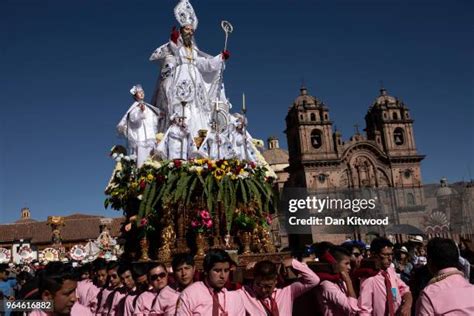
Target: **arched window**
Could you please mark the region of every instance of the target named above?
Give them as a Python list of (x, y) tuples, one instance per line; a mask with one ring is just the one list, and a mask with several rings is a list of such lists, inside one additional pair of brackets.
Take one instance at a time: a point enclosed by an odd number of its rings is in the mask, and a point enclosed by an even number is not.
[(324, 114), (324, 119), (327, 120), (328, 120), (328, 114)]
[(404, 144), (404, 131), (402, 128), (398, 127), (394, 130), (393, 138), (394, 136), (394, 143), (399, 146)]
[(398, 120), (398, 113), (397, 112), (393, 112), (392, 116), (393, 120)]
[(407, 193), (407, 205), (410, 206), (414, 206), (415, 204), (415, 198), (413, 194), (411, 193)]
[(311, 133), (311, 145), (315, 148), (317, 149), (321, 147), (322, 145), (322, 134), (321, 130), (317, 129), (314, 129)]
[(310, 116), (310, 120), (312, 121), (316, 121), (316, 117), (315, 113), (311, 113)]

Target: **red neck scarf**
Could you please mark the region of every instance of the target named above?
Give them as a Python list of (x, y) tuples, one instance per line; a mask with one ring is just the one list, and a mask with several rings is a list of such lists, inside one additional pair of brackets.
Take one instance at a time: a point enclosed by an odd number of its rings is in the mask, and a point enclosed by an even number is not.
[[(225, 311), (226, 305), (226, 299), (225, 292), (223, 292), (224, 296), (224, 306), (221, 305), (219, 301), (218, 294), (220, 292), (209, 286), (207, 280), (204, 283), (208, 289), (213, 301), (212, 310), (212, 316), (228, 316), (228, 314), (226, 310)], [(219, 313), (222, 312), (221, 314)]]
[(384, 278), (387, 296), (387, 302), (386, 315), (393, 316), (395, 315), (394, 304), (394, 299), (392, 291), (392, 287), (390, 277), (387, 271), (385, 270), (381, 270), (381, 273)]
[(274, 299), (271, 294), (269, 298), (270, 302), (270, 307), (265, 300), (266, 299), (259, 299), (259, 300), (263, 306), (267, 314), (267, 316), (279, 316), (279, 311), (278, 306), (275, 299)]

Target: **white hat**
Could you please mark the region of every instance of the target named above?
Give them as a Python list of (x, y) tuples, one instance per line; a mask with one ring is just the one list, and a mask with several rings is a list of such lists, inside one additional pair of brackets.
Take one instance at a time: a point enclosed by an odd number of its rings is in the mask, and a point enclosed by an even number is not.
[(139, 91), (143, 91), (143, 89), (141, 85), (139, 84), (134, 85), (131, 89), (130, 92), (133, 96)]
[(415, 236), (415, 237), (410, 239), (410, 241), (417, 243), (423, 243), (423, 237), (419, 235)]
[(403, 245), (400, 249), (401, 252), (408, 253), (408, 251), (406, 247), (404, 246)]
[(181, 27), (183, 27), (187, 25), (192, 25), (193, 29), (196, 30), (198, 25), (198, 20), (194, 10), (191, 4), (188, 0), (181, 0), (176, 6), (174, 9), (175, 18), (176, 18)]

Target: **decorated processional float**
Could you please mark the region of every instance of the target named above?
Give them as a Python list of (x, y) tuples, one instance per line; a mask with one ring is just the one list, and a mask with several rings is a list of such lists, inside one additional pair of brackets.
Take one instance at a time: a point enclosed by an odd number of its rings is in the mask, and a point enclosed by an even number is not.
[(230, 54), (227, 48), (227, 41), (234, 28), (228, 21), (222, 21), (221, 26), (225, 33), (224, 51), (215, 56), (207, 55), (197, 47), (194, 37), (198, 23), (194, 10), (188, 0), (181, 0), (173, 10), (181, 28), (173, 28), (169, 42), (159, 46), (152, 54), (149, 60), (159, 62), (161, 66), (160, 76), (151, 104), (144, 101), (145, 93), (140, 85), (134, 85), (130, 91), (134, 101), (117, 126), (118, 133), (127, 141), (127, 146), (115, 145), (110, 154), (117, 161), (106, 191), (105, 207), (123, 211), (127, 221), (121, 230), (126, 241), (124, 255), (133, 260), (146, 261), (150, 260), (169, 261), (174, 253), (191, 252), (201, 259), (210, 247), (223, 248), (232, 253), (244, 255), (274, 253), (275, 249), (270, 236), (271, 215), (276, 210), (277, 198), (272, 186), (276, 176), (257, 148), (264, 145), (262, 141), (253, 138), (247, 130), (246, 106), (243, 94), (241, 113), (231, 113), (232, 105), (226, 97), (223, 81), (223, 73)]

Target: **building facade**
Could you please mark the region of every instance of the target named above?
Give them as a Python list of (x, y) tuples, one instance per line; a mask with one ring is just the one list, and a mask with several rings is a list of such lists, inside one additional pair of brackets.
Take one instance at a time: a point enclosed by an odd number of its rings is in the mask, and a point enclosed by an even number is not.
[[(389, 95), (384, 88), (369, 107), (365, 119), (365, 134), (360, 133), (357, 126), (355, 132), (348, 141), (344, 141), (340, 132), (335, 129), (329, 113), (329, 108), (322, 102), (309, 94), (307, 88), (301, 87), (299, 95), (290, 107), (286, 117), (286, 130), (289, 152), (288, 180), (284, 186), (288, 188), (306, 188), (312, 192), (334, 192), (344, 189), (356, 190), (365, 189), (394, 188), (383, 193), (381, 198), (386, 209), (380, 211), (390, 217), (390, 222), (396, 225), (404, 225), (418, 226), (419, 219), (424, 210), (423, 186), (420, 163), (425, 157), (417, 152), (413, 127), (414, 121), (407, 106), (398, 99)], [(312, 230), (313, 239), (339, 240), (349, 236), (318, 236), (318, 231)], [(398, 233), (396, 227), (394, 233)]]

